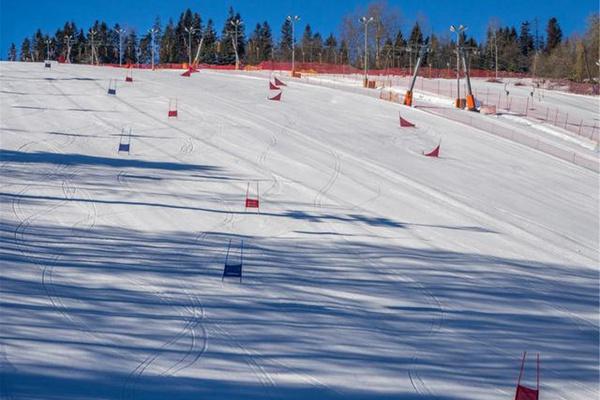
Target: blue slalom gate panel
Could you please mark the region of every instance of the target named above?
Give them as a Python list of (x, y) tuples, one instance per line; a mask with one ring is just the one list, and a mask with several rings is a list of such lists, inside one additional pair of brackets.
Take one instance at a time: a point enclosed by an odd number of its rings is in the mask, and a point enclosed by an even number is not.
[(240, 282), (242, 282), (242, 277), (243, 255), (243, 241), (241, 241), (240, 247), (239, 262), (234, 262), (230, 261), (230, 252), (232, 245), (232, 243), (230, 239), (225, 260), (222, 281), (227, 277), (232, 277), (239, 278)]
[(116, 89), (109, 88), (108, 90), (108, 94), (111, 95), (116, 95)]
[(49, 62), (45, 62), (45, 68), (51, 68), (51, 63)]
[(223, 275), (223, 277), (242, 277), (242, 264), (228, 264), (230, 265), (225, 265)]
[(118, 152), (130, 152), (130, 144), (126, 144), (120, 143), (119, 145)]

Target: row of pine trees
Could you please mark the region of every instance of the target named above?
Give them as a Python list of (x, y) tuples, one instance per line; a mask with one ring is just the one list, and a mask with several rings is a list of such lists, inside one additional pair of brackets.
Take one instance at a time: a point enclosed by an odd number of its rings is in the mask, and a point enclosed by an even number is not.
[[(257, 24), (248, 36), (240, 14), (231, 7), (219, 35), (211, 18), (204, 22), (199, 13), (186, 9), (176, 23), (170, 19), (164, 27), (157, 16), (151, 29), (143, 32), (123, 28), (117, 23), (112, 28), (102, 21), (96, 21), (92, 27), (86, 30), (80, 28), (73, 22), (68, 22), (51, 36), (38, 29), (32, 37), (23, 39), (19, 53), (14, 43), (10, 46), (8, 60), (39, 61), (62, 58), (73, 63), (131, 63), (150, 64), (154, 56), (154, 63), (182, 63), (188, 61), (223, 65), (236, 63), (236, 54), (242, 63), (252, 65), (265, 61), (290, 61), (292, 56), (292, 22), (285, 18), (281, 26), (279, 39), (275, 40), (271, 27), (267, 21)], [(589, 17), (584, 35), (564, 38), (558, 20), (552, 17), (542, 29), (528, 21), (523, 22), (519, 28), (489, 24), (485, 40), (479, 42), (463, 33), (460, 42), (469, 49), (470, 68), (528, 73), (538, 76), (586, 81), (597, 79), (598, 71), (600, 26), (598, 13)], [(370, 3), (366, 10), (374, 15), (376, 23), (369, 27), (369, 69), (405, 68), (415, 64), (419, 47), (427, 42), (432, 50), (426, 55), (425, 66), (450, 70), (454, 65), (456, 43), (448, 33), (440, 36), (425, 33), (417, 21), (406, 38), (395, 21), (383, 21), (385, 15), (392, 15), (381, 2)], [(340, 39), (331, 34), (325, 38), (318, 32), (313, 32), (309, 24), (295, 26), (295, 57), (298, 62), (314, 62), (364, 67), (364, 47), (361, 28), (354, 14), (343, 18)]]

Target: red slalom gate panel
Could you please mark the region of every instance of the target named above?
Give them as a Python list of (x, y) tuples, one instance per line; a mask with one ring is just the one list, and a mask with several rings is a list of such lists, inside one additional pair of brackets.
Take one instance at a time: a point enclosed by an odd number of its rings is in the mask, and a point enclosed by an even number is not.
[(188, 69), (188, 70), (181, 74), (181, 76), (186, 77), (190, 77), (191, 75), (191, 71), (192, 73), (191, 69)]
[(276, 77), (274, 77), (275, 85), (280, 86), (287, 86), (287, 85)]
[(437, 146), (437, 147), (430, 152), (428, 153), (424, 153), (425, 156), (430, 157), (439, 157), (440, 145)]
[(539, 391), (534, 389), (529, 388), (518, 384), (515, 400), (539, 400)]
[(269, 90), (279, 90), (281, 89), (270, 81), (269, 82)]
[[(170, 99), (169, 102), (168, 117), (178, 117), (178, 104), (177, 99)], [(174, 108), (173, 106), (174, 104)]]
[(259, 201), (258, 199), (254, 199), (246, 198), (245, 203), (245, 207), (248, 208), (259, 208)]
[(402, 127), (415, 127), (415, 124), (412, 123), (400, 116), (399, 119), (401, 128)]
[(527, 352), (524, 352), (519, 376), (516, 389), (515, 400), (539, 400), (540, 372), (540, 366), (539, 353), (537, 354), (536, 377), (537, 384), (536, 385), (536, 389), (534, 389), (521, 385), (521, 380), (523, 376), (525, 363)]
[(272, 97), (270, 97), (267, 99), (274, 101), (281, 101), (282, 92), (279, 92), (278, 94)]

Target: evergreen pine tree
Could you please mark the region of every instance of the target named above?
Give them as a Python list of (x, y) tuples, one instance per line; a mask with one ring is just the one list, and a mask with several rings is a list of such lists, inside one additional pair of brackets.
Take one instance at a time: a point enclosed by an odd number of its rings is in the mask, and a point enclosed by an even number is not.
[(152, 52), (151, 45), (152, 39), (152, 35), (150, 31), (140, 38), (139, 43), (139, 59), (138, 61), (143, 64), (151, 64)]
[(16, 61), (17, 59), (17, 50), (14, 42), (12, 42), (8, 52), (8, 61)]
[(160, 39), (160, 63), (177, 63), (176, 42), (177, 42), (174, 23), (172, 19), (169, 20)]
[(124, 40), (123, 49), (123, 63), (127, 64), (131, 64), (139, 62), (138, 55), (138, 46), (139, 46), (136, 31), (132, 29)]
[(205, 28), (203, 32), (203, 46), (201, 52), (200, 61), (204, 63), (211, 64), (217, 63), (217, 36), (212, 19), (209, 19)]
[(20, 61), (32, 61), (31, 54), (31, 43), (29, 38), (25, 38), (23, 41), (21, 46)]
[(260, 49), (261, 61), (271, 60), (273, 55), (273, 41), (271, 29), (267, 21), (264, 21), (261, 27), (260, 32), (261, 44)]
[(73, 61), (77, 63), (83, 63), (88, 57), (87, 53), (89, 45), (88, 45), (85, 34), (84, 35), (83, 29), (80, 29), (76, 36), (76, 40), (74, 45), (74, 49), (72, 50), (73, 54)]
[(406, 63), (405, 51), (403, 50), (406, 48), (407, 44), (404, 38), (401, 30), (398, 30), (398, 32), (393, 43), (394, 49), (395, 67), (400, 67)]
[(281, 61), (291, 61), (293, 43), (292, 26), (292, 22), (287, 19), (285, 19), (281, 29), (281, 34), (279, 46), (279, 56)]
[(313, 38), (312, 29), (308, 23), (305, 27), (301, 41), (300, 46), (301, 48), (302, 62), (312, 62), (312, 54)]
[(44, 60), (46, 56), (44, 38), (40, 29), (37, 29), (33, 37), (32, 49), (33, 53), (33, 61), (40, 62)]
[[(220, 48), (220, 62), (223, 64), (235, 64), (236, 58), (236, 48), (240, 62), (243, 62), (245, 58), (245, 42), (244, 25), (239, 13), (235, 13), (233, 7), (230, 7), (228, 17), (225, 21), (222, 32)], [(237, 43), (234, 41), (237, 35)], [(234, 43), (237, 45), (234, 48)]]
[(521, 26), (518, 40), (520, 49), (519, 64), (519, 70), (523, 72), (528, 71), (531, 63), (531, 59), (534, 52), (534, 38), (530, 32), (530, 24), (527, 20), (521, 24)]
[(345, 65), (350, 64), (349, 53), (349, 49), (348, 44), (346, 40), (342, 40), (340, 43), (339, 54), (339, 62), (341, 65)]
[(337, 64), (338, 60), (337, 59), (337, 41), (335, 37), (331, 32), (330, 34), (325, 41), (324, 46), (325, 44), (325, 50), (326, 56), (324, 61), (328, 63), (335, 64)]
[(547, 37), (546, 40), (546, 52), (550, 52), (560, 44), (562, 40), (562, 31), (560, 27), (556, 18), (552, 17), (548, 22), (546, 30)]
[(248, 43), (247, 55), (247, 59), (249, 64), (258, 64), (261, 60), (261, 51), (260, 53), (261, 47), (261, 24), (257, 23), (253, 32), (252, 33)]
[(420, 26), (418, 22), (415, 22), (415, 24), (412, 29), (409, 38), (408, 45), (411, 46), (415, 46), (423, 44), (423, 35)]

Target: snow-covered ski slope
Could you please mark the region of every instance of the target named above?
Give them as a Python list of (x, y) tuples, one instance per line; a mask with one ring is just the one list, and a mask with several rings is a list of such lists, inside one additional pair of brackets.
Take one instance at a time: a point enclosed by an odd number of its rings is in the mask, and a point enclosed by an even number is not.
[[(0, 67), (1, 96), (1, 270), (0, 396), (9, 399), (512, 399), (523, 350), (529, 354), (523, 383), (535, 387), (535, 353), (541, 354), (541, 399), (597, 399), (599, 366), (598, 174), (515, 143), (415, 109), (402, 108), (402, 116), (418, 125), (415, 129), (398, 127), (399, 105), (347, 92), (286, 80), (281, 102), (268, 101), (268, 77), (203, 71), (184, 79), (175, 71), (133, 71), (134, 83), (124, 83), (125, 70), (85, 66), (2, 63)], [(238, 259), (243, 240), (243, 280), (222, 277), (226, 251), (231, 242), (230, 258)], [(243, 210), (247, 185), (252, 196), (259, 181), (260, 213)], [(117, 152), (122, 128), (132, 132), (130, 154)], [(178, 118), (167, 118), (169, 98), (178, 98)], [(440, 159), (423, 157), (442, 139)], [(108, 79), (118, 79), (117, 96), (107, 96)]]

